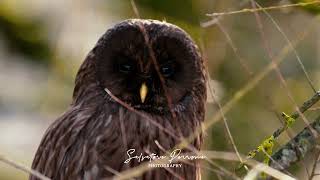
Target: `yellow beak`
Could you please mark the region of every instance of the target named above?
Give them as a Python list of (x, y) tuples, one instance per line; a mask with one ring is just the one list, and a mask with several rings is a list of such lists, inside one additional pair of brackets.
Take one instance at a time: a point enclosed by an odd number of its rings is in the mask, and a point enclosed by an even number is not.
[(147, 89), (146, 83), (142, 83), (142, 84), (140, 88), (140, 94), (141, 102), (144, 103), (146, 97), (148, 92), (148, 87)]

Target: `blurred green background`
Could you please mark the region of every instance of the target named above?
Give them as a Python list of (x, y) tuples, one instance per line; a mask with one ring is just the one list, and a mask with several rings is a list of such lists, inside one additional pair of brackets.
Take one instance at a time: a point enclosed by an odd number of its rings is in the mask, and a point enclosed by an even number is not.
[[(0, 154), (30, 167), (34, 153), (43, 134), (50, 123), (64, 111), (71, 101), (75, 75), (86, 55), (104, 32), (118, 22), (130, 18), (136, 17), (130, 1), (118, 0), (93, 0), (89, 1), (79, 0), (58, 0), (54, 1), (44, 0), (0, 0)], [(270, 53), (266, 50), (254, 13), (244, 13), (219, 17), (217, 23), (211, 23), (217, 20), (206, 16), (207, 13), (231, 11), (246, 8), (252, 8), (250, 1), (242, 0), (135, 0), (136, 5), (142, 18), (146, 18), (162, 20), (178, 25), (187, 31), (199, 46), (205, 58), (219, 101), (223, 105), (230, 100), (234, 94), (265, 68), (270, 62), (269, 55), (276, 57), (288, 43), (273, 23), (263, 12), (259, 12), (265, 40), (270, 48)], [(294, 53), (290, 51), (279, 67), (289, 87), (289, 91), (283, 88), (276, 73), (272, 71), (225, 115), (227, 119), (230, 129), (240, 153), (245, 154), (251, 150), (276, 129), (282, 125), (278, 115), (283, 111), (290, 113), (296, 107), (288, 97), (288, 93), (292, 93), (295, 103), (300, 104), (314, 94), (308, 83)], [(305, 8), (283, 8), (269, 12), (288, 38), (292, 41), (297, 41), (303, 32), (308, 31), (307, 36), (297, 43), (296, 50), (302, 61), (315, 87), (319, 90), (320, 84), (320, 25), (319, 20), (315, 19), (320, 6), (310, 6)], [(232, 147), (222, 121), (209, 128), (206, 134), (206, 143), (203, 150), (233, 151)], [(27, 179), (27, 175), (0, 162), (0, 179)], [(270, 1), (258, 1), (261, 6), (277, 6), (292, 3), (285, 0), (274, 0)], [(218, 112), (216, 103), (208, 103), (207, 110), (207, 121)], [(292, 169), (292, 173), (301, 179), (307, 178), (305, 168), (298, 167)], [(221, 166), (241, 176), (234, 170), (238, 164), (234, 163), (218, 161)], [(218, 179), (217, 175), (209, 170), (203, 170), (203, 179)], [(295, 124), (291, 134), (299, 132), (305, 125), (300, 121)], [(311, 121), (320, 111), (315, 109), (306, 113), (306, 117)], [(283, 135), (277, 143), (277, 147), (288, 141), (291, 136)], [(306, 162), (306, 167), (313, 162)]]

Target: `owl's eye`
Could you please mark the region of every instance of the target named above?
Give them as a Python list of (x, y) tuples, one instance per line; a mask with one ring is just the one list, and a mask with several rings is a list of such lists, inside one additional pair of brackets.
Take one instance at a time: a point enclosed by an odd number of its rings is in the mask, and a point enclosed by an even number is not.
[(128, 74), (129, 73), (133, 72), (134, 68), (133, 64), (128, 62), (123, 62), (125, 63), (120, 63), (119, 66), (119, 70), (120, 72)]
[(174, 73), (174, 68), (173, 63), (169, 62), (171, 63), (168, 63), (161, 65), (160, 70), (161, 70), (161, 74), (165, 77), (171, 77)]

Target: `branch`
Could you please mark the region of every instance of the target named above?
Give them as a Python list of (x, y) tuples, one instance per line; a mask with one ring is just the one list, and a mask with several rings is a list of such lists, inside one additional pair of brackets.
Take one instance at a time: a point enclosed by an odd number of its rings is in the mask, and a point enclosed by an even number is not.
[(317, 143), (316, 140), (320, 133), (320, 116), (318, 116), (315, 121), (308, 126), (306, 127), (297, 135), (284, 146), (282, 148), (272, 155), (272, 160), (270, 164), (270, 166), (276, 169), (280, 170), (284, 170), (291, 166), (293, 164), (304, 158), (306, 154), (316, 147)]
[[(320, 99), (320, 91), (319, 91), (315, 93), (314, 96), (309, 99), (310, 100), (305, 101), (301, 107), (291, 115), (290, 116), (291, 118), (296, 119), (299, 117), (300, 117), (300, 115), (306, 111), (312, 106), (317, 103)], [(274, 138), (277, 138), (281, 133), (285, 131), (287, 127), (284, 126), (276, 130), (273, 134)]]

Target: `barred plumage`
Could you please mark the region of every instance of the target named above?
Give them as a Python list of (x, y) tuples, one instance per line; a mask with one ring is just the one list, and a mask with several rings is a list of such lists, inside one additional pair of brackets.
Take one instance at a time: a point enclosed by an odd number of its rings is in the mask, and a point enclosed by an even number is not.
[[(204, 118), (206, 94), (206, 80), (203, 62), (196, 46), (185, 32), (176, 26), (163, 22), (152, 20), (142, 20), (134, 19), (119, 23), (104, 34), (81, 66), (76, 78), (73, 101), (68, 110), (50, 126), (41, 142), (33, 161), (32, 168), (53, 179), (98, 179), (109, 178), (122, 171), (140, 164), (136, 161), (132, 161), (128, 164), (123, 163), (127, 158), (127, 149), (133, 149), (137, 152), (163, 154), (162, 148), (168, 151), (180, 142), (180, 137), (188, 137), (199, 127)], [(199, 161), (191, 161), (183, 164), (182, 168), (178, 168), (167, 170), (163, 168), (155, 168), (143, 174), (139, 179), (175, 179), (179, 177), (186, 179), (200, 179)], [(145, 103), (140, 101), (138, 87), (144, 81), (148, 86), (148, 92)], [(199, 150), (203, 139), (200, 133), (190, 144), (195, 148)], [(157, 64), (152, 63), (150, 53), (146, 44), (150, 43), (156, 57)], [(111, 97), (114, 96), (132, 108), (128, 108)], [(149, 42), (145, 41), (143, 31), (145, 31)], [(163, 76), (165, 84), (161, 84), (161, 80), (159, 76)], [(161, 71), (159, 75), (155, 66), (159, 66)], [(38, 179), (31, 175), (30, 180)], [(112, 95), (105, 92), (105, 87)], [(123, 59), (125, 64), (119, 64)], [(190, 152), (186, 148), (183, 152)], [(173, 64), (168, 66), (168, 62)]]

